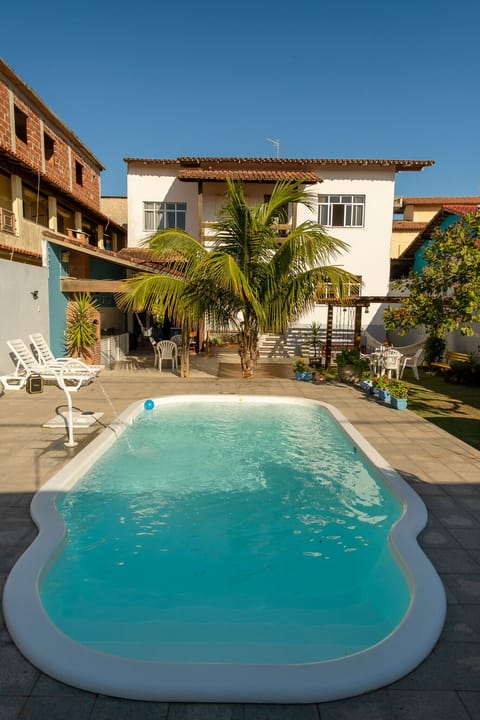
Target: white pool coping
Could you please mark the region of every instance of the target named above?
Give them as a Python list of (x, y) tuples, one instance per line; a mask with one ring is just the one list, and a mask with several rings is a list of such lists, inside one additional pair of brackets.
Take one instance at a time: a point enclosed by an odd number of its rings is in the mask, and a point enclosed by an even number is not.
[(5, 621), (15, 644), (31, 663), (47, 674), (67, 684), (93, 692), (124, 698), (157, 701), (308, 703), (339, 699), (370, 691), (395, 681), (415, 668), (432, 650), (440, 634), (446, 616), (446, 597), (440, 578), (415, 539), (428, 522), (425, 504), (402, 478), (334, 406), (319, 401), (300, 398), (222, 394), (218, 395), (188, 395), (153, 398), (156, 407), (190, 402), (267, 403), (326, 407), (384, 479), (385, 485), (404, 506), (403, 515), (392, 528), (389, 540), (391, 550), (405, 573), (411, 592), (411, 604), (400, 625), (382, 641), (363, 651), (337, 659), (305, 664), (170, 663), (145, 661), (104, 654), (74, 641), (62, 633), (52, 622), (43, 609), (39, 589), (42, 575), (65, 538), (65, 523), (55, 507), (56, 492), (69, 490), (110, 446), (144, 408), (143, 400), (132, 405), (37, 492), (32, 501), (31, 515), (40, 532), (35, 540), (16, 563), (6, 582), (3, 601)]

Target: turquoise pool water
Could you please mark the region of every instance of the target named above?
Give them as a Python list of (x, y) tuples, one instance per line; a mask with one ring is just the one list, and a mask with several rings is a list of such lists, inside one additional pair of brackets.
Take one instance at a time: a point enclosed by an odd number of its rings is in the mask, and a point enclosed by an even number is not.
[(387, 539), (392, 526), (402, 515), (402, 507), (384, 487), (369, 463), (324, 407), (274, 404), (206, 403), (194, 401), (143, 412), (74, 488), (58, 498), (57, 505), (67, 524), (67, 541), (43, 575), (40, 597), (47, 613), (62, 632), (82, 644), (118, 656), (166, 662), (307, 663), (345, 656), (381, 642), (399, 625), (410, 604), (410, 591), (404, 575), (390, 553)]

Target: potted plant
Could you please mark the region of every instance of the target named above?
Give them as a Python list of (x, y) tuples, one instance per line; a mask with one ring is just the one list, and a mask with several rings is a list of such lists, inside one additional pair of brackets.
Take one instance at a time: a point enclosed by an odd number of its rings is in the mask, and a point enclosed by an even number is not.
[(356, 347), (343, 350), (337, 354), (335, 360), (337, 367), (338, 378), (341, 382), (350, 383), (358, 383), (362, 374), (368, 368), (368, 364), (362, 358), (361, 360), (360, 352)]
[[(321, 356), (321, 346), (320, 333), (321, 327), (319, 323), (313, 322), (312, 323), (309, 328), (310, 332), (310, 339), (311, 345), (313, 349), (313, 358), (310, 358), (309, 363), (310, 367), (312, 367), (316, 369), (320, 369), (322, 365)], [(318, 355), (320, 350), (320, 356)]]
[(375, 386), (377, 389), (377, 395), (379, 399), (389, 404), (391, 397), (390, 388), (391, 384), (391, 380), (385, 375), (381, 375), (376, 378)]
[(408, 400), (409, 386), (405, 383), (399, 380), (394, 380), (390, 382), (390, 387), (391, 405), (396, 409), (407, 409)]
[(296, 358), (292, 363), (294, 370), (295, 376), (297, 380), (308, 381), (312, 380), (312, 374), (308, 366), (303, 358)]
[(364, 373), (361, 378), (360, 381), (360, 386), (362, 390), (368, 394), (372, 392), (373, 388), (373, 384), (374, 380), (373, 376), (369, 373)]
[(69, 356), (75, 357), (79, 358), (88, 363), (93, 363), (93, 348), (96, 344), (98, 339), (98, 313), (99, 307), (93, 298), (88, 293), (82, 293), (74, 296), (69, 303), (67, 310), (67, 321), (66, 334), (67, 352)]

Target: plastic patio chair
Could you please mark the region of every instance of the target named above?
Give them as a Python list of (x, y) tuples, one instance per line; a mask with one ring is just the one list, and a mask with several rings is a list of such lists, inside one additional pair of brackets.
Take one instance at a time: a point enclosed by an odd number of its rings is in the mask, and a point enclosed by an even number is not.
[(390, 378), (393, 370), (397, 379), (399, 379), (400, 375), (400, 366), (402, 355), (399, 351), (390, 348), (385, 351), (381, 360), (382, 366), (382, 370), (386, 372)]
[(162, 361), (171, 361), (172, 371), (177, 369), (177, 347), (176, 343), (170, 340), (163, 340), (156, 343), (155, 348), (157, 366), (159, 371), (162, 372)]
[(404, 371), (407, 366), (412, 368), (412, 372), (415, 379), (419, 379), (418, 369), (418, 365), (422, 363), (424, 352), (424, 348), (418, 349), (413, 356), (403, 356), (401, 360), (400, 367), (400, 378), (403, 378)]

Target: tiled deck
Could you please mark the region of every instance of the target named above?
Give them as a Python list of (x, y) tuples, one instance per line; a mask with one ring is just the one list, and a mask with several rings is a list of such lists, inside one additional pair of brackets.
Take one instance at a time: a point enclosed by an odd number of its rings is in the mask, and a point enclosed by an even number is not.
[[(357, 390), (343, 385), (302, 383), (287, 379), (217, 379), (218, 358), (193, 358), (192, 377), (184, 381), (165, 370), (161, 374), (150, 369), (131, 372), (103, 371), (101, 381), (81, 390), (73, 399), (77, 409), (104, 412), (101, 423), (107, 424), (134, 400), (172, 394), (226, 393), (291, 395), (315, 398), (334, 404), (422, 496), (429, 509), (429, 524), (419, 540), (443, 579), (449, 600), (447, 622), (435, 650), (416, 670), (390, 686), (359, 697), (336, 702), (302, 705), (151, 703), (120, 700), (77, 690), (55, 681), (31, 666), (14, 647), (0, 614), (0, 720), (86, 720), (141, 720), (351, 720), (480, 720), (480, 453), (407, 411), (397, 412), (361, 395)], [(17, 559), (36, 534), (28, 510), (32, 495), (74, 452), (64, 449), (65, 432), (41, 427), (66, 402), (63, 392), (50, 386), (40, 395), (28, 395), (24, 392), (10, 392), (0, 397), (0, 585)], [(103, 428), (98, 424), (74, 432), (81, 448)]]

